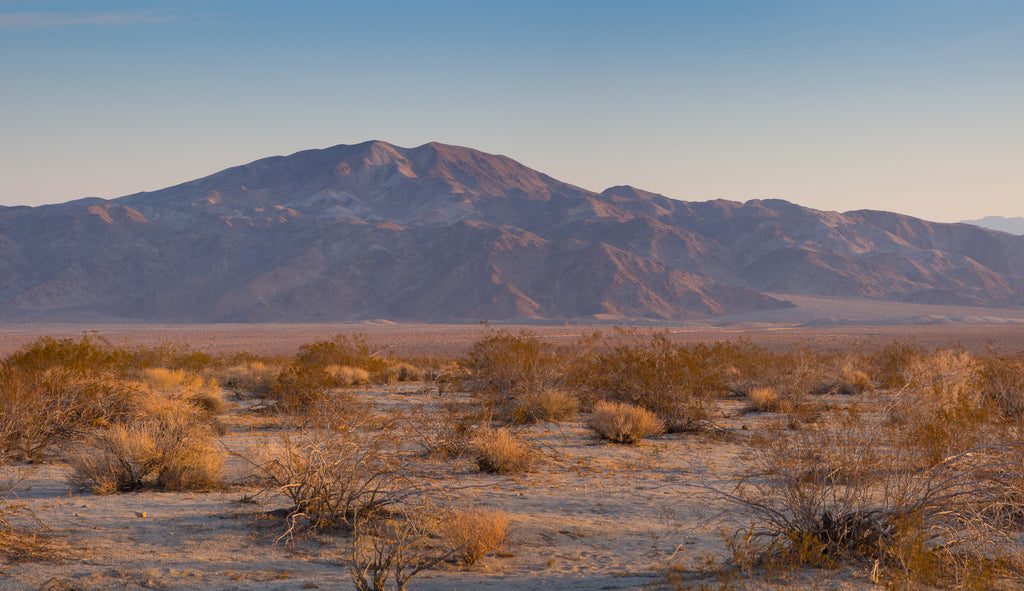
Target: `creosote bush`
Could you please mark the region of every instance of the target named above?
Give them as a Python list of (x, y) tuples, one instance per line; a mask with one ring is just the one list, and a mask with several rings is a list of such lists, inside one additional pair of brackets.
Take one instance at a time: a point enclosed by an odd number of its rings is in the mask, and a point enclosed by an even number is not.
[(600, 402), (595, 405), (593, 413), (586, 425), (599, 437), (615, 443), (634, 444), (646, 438), (663, 433), (665, 429), (665, 424), (659, 417), (647, 409), (626, 403), (612, 402)]
[(505, 404), (521, 392), (536, 391), (559, 384), (562, 379), (562, 363), (554, 347), (528, 332), (515, 334), (501, 329), (474, 343), (463, 362), (472, 377), (468, 386), (474, 391), (487, 394), (498, 404)]
[(89, 432), (92, 428), (123, 419), (133, 406), (134, 388), (126, 380), (108, 377), (83, 375), (61, 367), (53, 367), (30, 372), (16, 366), (2, 365), (0, 369), (0, 456), (6, 455), (21, 460), (37, 461), (50, 456), (62, 446)]
[(422, 404), (414, 406), (404, 417), (403, 428), (403, 439), (429, 457), (442, 458), (451, 458), (462, 457), (472, 450), (471, 438), (476, 427), (485, 419), (470, 406), (456, 402), (446, 402), (438, 406)]
[(890, 417), (896, 429), (894, 440), (917, 465), (923, 467), (937, 465), (947, 458), (972, 448), (1014, 439), (1014, 425), (1006, 421), (998, 401), (983, 391), (981, 365), (975, 357), (961, 351), (939, 350), (928, 353), (921, 353), (909, 361), (905, 369), (905, 384), (890, 407)]
[(653, 333), (646, 339), (635, 331), (621, 331), (619, 337), (628, 343), (616, 345), (596, 343), (596, 351), (577, 364), (573, 378), (574, 384), (591, 395), (636, 405), (655, 413), (663, 421), (667, 430), (673, 432), (696, 430), (709, 426), (711, 422), (710, 406), (713, 400), (729, 391), (723, 369), (735, 352), (729, 344), (683, 346), (673, 343), (665, 333)]

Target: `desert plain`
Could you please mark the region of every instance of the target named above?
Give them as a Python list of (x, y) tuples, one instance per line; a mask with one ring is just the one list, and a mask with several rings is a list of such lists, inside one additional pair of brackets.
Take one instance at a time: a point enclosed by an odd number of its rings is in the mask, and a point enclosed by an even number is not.
[[(224, 403), (213, 410), (209, 447), (223, 459), (215, 484), (165, 488), (149, 482), (117, 491), (75, 475), (104, 423), (70, 431), (37, 453), (8, 453), (3, 472), (5, 542), (0, 571), (0, 588), (16, 590), (99, 589), (351, 589), (355, 522), (348, 513), (330, 527), (317, 527), (299, 515), (287, 481), (267, 479), (267, 462), (289, 449), (311, 449), (334, 435), (390, 429), (388, 454), (399, 454), (403, 486), (417, 490), (416, 506), (428, 501), (443, 521), (461, 511), (500, 516), (508, 522), (504, 538), (470, 567), (439, 529), (424, 536), (409, 556), (447, 555), (409, 580), (409, 589), (744, 589), (1021, 588), (1019, 508), (1020, 466), (999, 474), (1006, 512), (986, 515), (976, 495), (957, 489), (957, 524), (922, 512), (926, 534), (914, 558), (945, 574), (932, 578), (920, 574), (904, 548), (862, 550), (814, 532), (813, 559), (801, 554), (790, 533), (766, 522), (758, 504), (790, 510), (771, 441), (830, 447), (838, 436), (854, 451), (842, 461), (863, 459), (865, 445), (883, 444), (916, 457), (898, 433), (936, 425), (905, 410), (925, 397), (958, 397), (981, 407), (989, 358), (1006, 360), (1011, 373), (1024, 366), (1024, 315), (959, 317), (957, 310), (909, 316), (946, 320), (930, 322), (767, 322), (740, 317), (717, 325), (649, 326), (623, 331), (606, 324), (495, 325), (489, 324), (436, 325), (395, 323), (210, 325), (8, 325), (0, 328), (0, 354), (9, 360), (46, 342), (124, 350), (165, 350), (152, 366), (190, 372), (215, 385)], [(771, 367), (703, 368), (715, 391), (701, 394), (698, 422), (672, 425), (677, 415), (661, 416), (661, 427), (628, 443), (611, 442), (593, 427), (597, 405), (605, 399), (645, 406), (645, 400), (623, 391), (623, 384), (646, 387), (623, 377), (635, 352), (692, 355), (726, 343), (759, 352)], [(310, 352), (312, 343), (354, 344), (362, 342), (374, 356), (411, 368), (407, 375), (365, 373), (318, 385), (316, 396), (345, 401), (322, 412), (352, 414), (339, 429), (322, 414), (287, 405), (278, 374)], [(793, 480), (822, 507), (885, 520), (899, 504), (877, 496), (893, 482), (875, 474), (851, 496), (849, 482), (813, 478)], [(1018, 416), (994, 403), (990, 415), (969, 419), (992, 437), (950, 438), (934, 463), (915, 463), (914, 478), (932, 479), (955, 463), (936, 467), (963, 451), (1017, 443)], [(546, 370), (523, 364), (510, 372), (485, 366), (487, 362), (518, 364), (516, 348), (525, 341), (541, 357), (579, 350), (588, 336), (606, 363), (623, 362), (600, 376), (567, 381), (564, 357)], [(530, 450), (527, 465), (506, 469), (485, 464), (478, 439), (485, 432), (505, 431)], [(521, 402), (530, 389), (552, 389), (572, 395), (571, 409), (548, 416)], [(977, 546), (957, 539), (956, 528), (975, 529), (977, 517), (1008, 522)], [(250, 389), (228, 374), (245, 364), (264, 369), (266, 384)], [(910, 357), (888, 377), (877, 374), (899, 343)], [(185, 353), (198, 352), (210, 362), (173, 368)], [(654, 376), (667, 389), (704, 388), (686, 376), (679, 384)], [(390, 519), (403, 520), (405, 497), (387, 510)], [(766, 404), (752, 392), (760, 387), (782, 402)], [(121, 371), (145, 383), (148, 366)], [(448, 445), (455, 429), (462, 438), (452, 450), (439, 451), (439, 440)], [(829, 449), (818, 449), (811, 463), (832, 461)], [(853, 415), (871, 428), (855, 429), (843, 422)], [(1024, 392), (1024, 383), (1012, 383), (1010, 397)], [(743, 537), (776, 527), (772, 537)], [(364, 433), (355, 441), (377, 441)]]

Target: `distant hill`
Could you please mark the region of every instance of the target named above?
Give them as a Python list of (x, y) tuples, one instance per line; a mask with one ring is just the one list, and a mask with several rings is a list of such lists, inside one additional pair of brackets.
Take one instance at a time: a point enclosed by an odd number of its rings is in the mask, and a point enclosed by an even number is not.
[(974, 220), (966, 220), (961, 223), (965, 223), (979, 226), (990, 229), (1009, 233), (1017, 235), (1024, 235), (1024, 217), (1014, 217), (1010, 218), (998, 216), (988, 216), (983, 218)]
[(565, 183), (504, 157), (435, 142), (408, 149), (376, 141), (262, 159), (173, 187), (111, 200), (87, 199), (51, 206), (0, 208), (0, 320), (101, 320), (184, 322), (334, 321), (372, 319), (425, 321), (564, 318), (681, 320), (790, 306), (781, 293), (943, 304), (1005, 306), (1024, 304), (1024, 239), (966, 224), (942, 224), (880, 211), (822, 212), (779, 200), (683, 202), (623, 185), (595, 193)]

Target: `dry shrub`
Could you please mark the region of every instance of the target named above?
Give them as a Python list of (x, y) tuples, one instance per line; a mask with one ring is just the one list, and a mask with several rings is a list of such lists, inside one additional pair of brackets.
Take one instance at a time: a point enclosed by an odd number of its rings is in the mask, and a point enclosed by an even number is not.
[(131, 355), (126, 351), (112, 347), (109, 342), (102, 338), (92, 337), (86, 334), (78, 341), (71, 339), (56, 339), (44, 337), (26, 346), (8, 357), (6, 362), (9, 366), (31, 373), (41, 373), (52, 368), (60, 368), (70, 373), (80, 375), (90, 375), (100, 373), (123, 373), (132, 363)]
[(998, 565), (1007, 557), (999, 548), (1020, 547), (1015, 538), (1024, 501), (1022, 463), (1024, 444), (997, 444), (971, 449), (922, 470), (900, 449), (887, 444), (891, 436), (882, 421), (861, 415), (856, 409), (834, 414), (830, 420), (795, 431), (776, 429), (751, 440), (751, 449), (760, 469), (747, 475), (735, 489), (707, 488), (736, 503), (751, 521), (736, 537), (759, 549), (753, 562), (785, 569), (800, 564), (830, 566), (844, 560), (875, 565), (879, 577), (896, 586), (955, 582), (959, 584), (978, 573), (977, 565)]
[(979, 387), (986, 398), (996, 404), (1002, 414), (1009, 420), (1020, 420), (1024, 415), (1024, 357), (1020, 354), (1013, 356), (1005, 356), (991, 351), (979, 358), (978, 377)]
[(342, 391), (333, 392), (315, 400), (302, 412), (288, 415), (288, 422), (291, 427), (299, 429), (314, 429), (330, 431), (336, 433), (349, 433), (354, 432), (371, 424), (374, 405), (369, 402), (361, 401), (350, 392)]
[(769, 362), (759, 369), (759, 383), (773, 389), (788, 407), (788, 412), (800, 415), (812, 412), (809, 408), (814, 406), (814, 401), (808, 399), (811, 394), (830, 394), (835, 392), (838, 382), (835, 376), (836, 371), (832, 367), (834, 361), (829, 353), (819, 351), (806, 347), (800, 347), (785, 352), (773, 354)]
[(330, 390), (368, 382), (371, 376), (382, 375), (394, 362), (379, 355), (377, 351), (371, 348), (362, 335), (349, 336), (340, 334), (330, 340), (302, 345), (296, 359), (283, 368), (269, 388), (269, 396), (277, 400), (279, 408), (287, 412), (298, 413), (304, 412), (319, 399), (328, 395)]
[(446, 402), (436, 406), (424, 404), (415, 405), (403, 418), (403, 439), (420, 450), (424, 455), (441, 458), (461, 457), (472, 449), (471, 440), (475, 428), (485, 420), (469, 406), (456, 402)]
[(541, 390), (545, 388), (558, 385), (562, 379), (562, 362), (554, 347), (525, 331), (515, 335), (501, 329), (474, 343), (462, 363), (471, 375), (467, 385), (471, 391), (487, 395), (498, 405), (506, 404), (519, 393)]
[(868, 356), (868, 364), (871, 369), (869, 373), (875, 376), (879, 386), (884, 389), (892, 389), (901, 388), (907, 384), (907, 368), (924, 353), (919, 346), (895, 341)]
[(560, 421), (570, 419), (576, 415), (579, 405), (578, 401), (574, 395), (564, 390), (555, 388), (545, 388), (540, 390), (525, 392), (516, 397), (510, 412), (510, 418), (513, 423), (520, 424), (536, 423), (546, 421)]
[(440, 525), (441, 534), (447, 545), (459, 554), (464, 565), (470, 568), (489, 553), (499, 548), (504, 542), (507, 536), (510, 524), (509, 518), (503, 513), (491, 510), (479, 509), (470, 509), (462, 511), (453, 511)]
[(364, 335), (351, 335), (338, 334), (330, 340), (307, 344), (300, 346), (300, 352), (295, 361), (299, 366), (325, 368), (331, 366), (362, 368), (372, 374), (385, 369), (391, 362), (368, 344)]
[(663, 433), (665, 429), (665, 424), (658, 416), (644, 408), (626, 403), (610, 402), (600, 402), (595, 405), (593, 413), (586, 425), (601, 438), (617, 443), (634, 444), (645, 438)]
[(243, 392), (257, 396), (266, 395), (270, 390), (273, 383), (284, 367), (280, 365), (258, 360), (249, 360), (217, 370), (212, 374), (222, 387), (229, 389), (237, 393)]
[(941, 350), (919, 355), (907, 364), (904, 388), (890, 407), (890, 415), (896, 427), (896, 441), (921, 466), (935, 465), (952, 456), (971, 448), (1007, 440), (1011, 435), (995, 401), (985, 395), (981, 389), (981, 366), (974, 357), (964, 352)]
[(95, 494), (106, 494), (150, 488), (165, 490), (208, 490), (219, 486), (223, 455), (213, 443), (212, 434), (207, 426), (182, 418), (167, 417), (163, 420), (141, 420), (128, 424), (113, 425), (108, 429), (98, 431), (78, 445), (69, 458), (72, 471), (69, 480), (76, 487), (89, 490)]
[(391, 512), (357, 514), (353, 520), (352, 539), (347, 559), (350, 575), (357, 591), (373, 591), (404, 590), (412, 578), (421, 572), (439, 564), (451, 556), (455, 549), (438, 547), (434, 540), (437, 535), (438, 512), (432, 504), (426, 503), (397, 507)]
[(134, 393), (131, 384), (122, 379), (80, 374), (60, 367), (53, 367), (31, 372), (27, 372), (16, 366), (2, 365), (0, 369), (0, 456), (9, 455), (17, 459), (38, 461), (49, 455), (56, 449), (89, 431), (93, 426), (106, 424), (124, 417), (130, 410)]
[(270, 387), (269, 395), (276, 401), (278, 410), (289, 413), (302, 413), (313, 407), (316, 402), (326, 397), (331, 389), (336, 387), (336, 382), (328, 373), (325, 366), (312, 366), (293, 363), (284, 368)]
[(528, 471), (538, 462), (538, 452), (530, 445), (507, 429), (486, 427), (475, 431), (470, 444), (475, 454), (477, 463), (480, 470), (488, 473), (513, 474)]
[(332, 365), (323, 366), (292, 363), (284, 368), (270, 388), (270, 396), (276, 400), (279, 409), (287, 413), (300, 414), (307, 412), (324, 399), (334, 396), (338, 389), (370, 382), (370, 372), (365, 369), (350, 366)]
[(17, 498), (15, 490), (30, 471), (24, 467), (5, 466), (5, 462), (0, 457), (0, 467), (5, 477), (0, 482), (0, 565), (32, 561), (50, 561), (60, 557), (62, 545), (49, 536), (40, 535), (40, 529), (47, 527), (32, 512), (26, 504)]
[(664, 421), (666, 430), (674, 432), (702, 429), (711, 423), (710, 406), (715, 397), (728, 393), (724, 361), (735, 352), (728, 344), (683, 346), (672, 343), (665, 333), (654, 333), (645, 339), (634, 331), (620, 331), (620, 337), (629, 340), (627, 344), (612, 346), (606, 343), (579, 365), (572, 381), (586, 391), (600, 398), (608, 398), (640, 406), (657, 414)]
[(382, 510), (393, 507), (419, 491), (402, 458), (394, 449), (393, 434), (388, 432), (367, 433), (354, 431), (339, 433), (316, 431), (302, 431), (295, 435), (281, 435), (281, 448), (272, 459), (258, 466), (259, 473), (273, 490), (289, 499), (293, 503), (287, 519), (289, 526), (282, 538), (288, 539), (305, 529), (324, 530), (351, 530), (356, 519), (365, 518)]

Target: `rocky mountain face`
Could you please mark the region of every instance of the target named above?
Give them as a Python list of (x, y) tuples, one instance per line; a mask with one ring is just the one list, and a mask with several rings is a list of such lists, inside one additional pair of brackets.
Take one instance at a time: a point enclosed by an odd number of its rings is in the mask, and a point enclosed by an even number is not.
[(1010, 306), (1024, 304), (1024, 238), (964, 224), (940, 224), (880, 211), (822, 212), (777, 200), (684, 202), (621, 185), (597, 194), (559, 181), (504, 157), (437, 143), (406, 149), (378, 141), (263, 159), (173, 187), (112, 200), (86, 199), (58, 205), (0, 208), (0, 317), (8, 321), (138, 320), (176, 322), (332, 321), (380, 318), (425, 321), (531, 318), (603, 318), (688, 319), (790, 306), (783, 293), (930, 303)]

